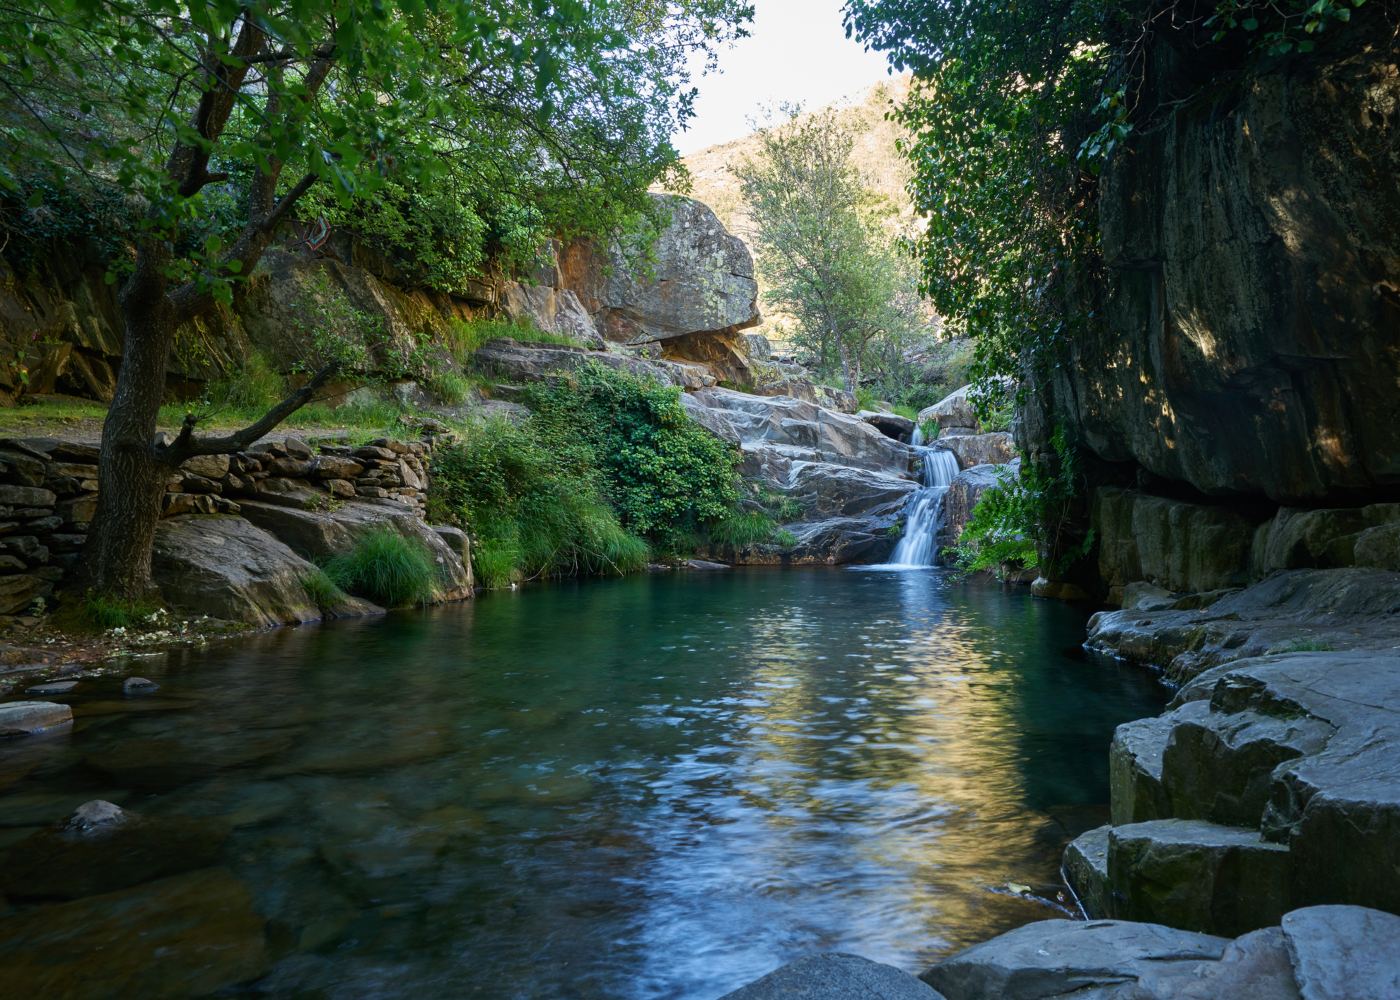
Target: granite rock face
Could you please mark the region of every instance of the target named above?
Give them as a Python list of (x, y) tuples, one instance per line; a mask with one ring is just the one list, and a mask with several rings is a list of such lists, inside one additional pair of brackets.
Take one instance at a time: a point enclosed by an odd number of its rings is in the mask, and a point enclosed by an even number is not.
[(574, 290), (608, 340), (634, 345), (705, 333), (734, 332), (756, 325), (760, 319), (752, 258), (745, 243), (727, 231), (709, 207), (693, 199), (667, 195), (655, 195), (670, 218), (651, 246), (649, 261), (638, 267), (636, 247), (619, 243), (604, 249), (591, 242), (576, 243), (561, 252), (559, 264), (563, 287)]
[(1233, 57), (1162, 35), (1150, 45), (1147, 99), (1172, 107), (1161, 126), (1140, 133), (1108, 162), (1100, 182), (1099, 206), (1104, 264), (1103, 324), (1069, 340), (1071, 354), (1027, 417), (1032, 441), (1047, 442), (1055, 423), (1067, 424), (1100, 460), (1132, 466), (1204, 493), (1261, 496), (1282, 504), (1318, 506), (1335, 499), (1378, 499), (1400, 487), (1400, 358), (1395, 339), (1400, 317), (1400, 192), (1391, 181), (1400, 167), (1395, 105), (1400, 99), (1400, 63), (1380, 10), (1366, 10), (1309, 58), (1254, 64), (1242, 73)]
[(489, 342), (478, 349), (473, 358), (473, 363), (486, 374), (506, 382), (519, 383), (541, 381), (595, 362), (640, 378), (651, 378), (663, 384), (695, 389), (715, 385), (716, 378), (701, 364), (649, 360), (629, 354), (553, 345), (524, 343), (512, 340), (501, 339)]
[(1400, 911), (1400, 756), (1393, 751), (1400, 738), (1400, 658), (1387, 651), (1295, 652), (1235, 661), (1207, 670), (1181, 689), (1167, 715), (1120, 726), (1110, 758), (1113, 825), (1082, 836), (1067, 855), (1064, 873), (1090, 915), (1151, 920), (1181, 927), (1236, 933), (1271, 925), (1291, 907), (1336, 903)]
[(716, 388), (694, 393), (686, 399), (687, 410), (703, 426), (742, 449), (741, 476), (799, 506), (801, 517), (782, 526), (797, 540), (781, 557), (787, 562), (836, 564), (879, 561), (887, 556), (896, 542), (893, 533), (917, 484), (909, 477), (915, 450), (887, 436), (866, 421), (794, 398), (758, 396)]

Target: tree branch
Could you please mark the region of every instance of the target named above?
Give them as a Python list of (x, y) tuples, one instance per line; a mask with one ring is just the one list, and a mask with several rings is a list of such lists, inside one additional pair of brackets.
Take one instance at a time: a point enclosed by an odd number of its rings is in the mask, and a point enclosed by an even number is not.
[(168, 444), (154, 446), (157, 458), (171, 467), (177, 467), (189, 458), (201, 455), (227, 454), (245, 450), (296, 411), (313, 400), (317, 391), (339, 371), (340, 365), (333, 363), (322, 367), (307, 383), (280, 402), (254, 423), (233, 433), (217, 437), (195, 438), (194, 433), (198, 418), (193, 412), (187, 414), (176, 439)]

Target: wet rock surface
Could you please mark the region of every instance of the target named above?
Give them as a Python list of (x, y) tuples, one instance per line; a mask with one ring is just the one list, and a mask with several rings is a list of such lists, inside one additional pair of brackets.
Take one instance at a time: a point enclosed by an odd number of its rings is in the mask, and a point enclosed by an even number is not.
[(248, 888), (224, 869), (210, 868), (149, 883), (140, 887), (22, 911), (0, 920), (0, 995), (15, 997), (57, 997), (99, 1000), (116, 995), (151, 997), (204, 996), (260, 976), (270, 964), (263, 919), (255, 912)]
[(12, 737), (35, 734), (71, 724), (73, 717), (72, 709), (66, 705), (41, 701), (18, 701), (0, 704), (0, 740)]
[(928, 985), (900, 970), (855, 956), (835, 953), (807, 957), (787, 964), (751, 984), (725, 995), (721, 1000), (942, 1000), (941, 995)]

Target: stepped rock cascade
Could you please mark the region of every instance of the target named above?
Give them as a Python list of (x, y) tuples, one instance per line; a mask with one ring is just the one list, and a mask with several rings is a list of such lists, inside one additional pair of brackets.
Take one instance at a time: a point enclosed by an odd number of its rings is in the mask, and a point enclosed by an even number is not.
[[(944, 497), (953, 479), (959, 472), (959, 465), (953, 453), (943, 448), (921, 446), (917, 448), (922, 465), (922, 487), (913, 494), (904, 532), (891, 558), (891, 565), (906, 566), (934, 566)], [(916, 428), (915, 441), (921, 440), (921, 436)]]

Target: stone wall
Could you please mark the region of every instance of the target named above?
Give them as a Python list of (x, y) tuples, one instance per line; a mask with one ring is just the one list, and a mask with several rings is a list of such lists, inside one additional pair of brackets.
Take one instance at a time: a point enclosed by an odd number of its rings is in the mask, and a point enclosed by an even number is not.
[[(433, 438), (402, 441), (383, 438), (358, 446), (333, 438), (310, 443), (294, 435), (258, 441), (247, 453), (193, 458), (170, 476), (163, 500), (163, 518), (168, 520), (195, 515), (241, 515), (246, 502), (325, 513), (352, 501), (393, 504), (385, 510), (409, 513), (420, 520), (425, 512)], [(58, 582), (80, 561), (97, 500), (97, 443), (28, 438), (0, 440), (0, 614), (21, 614), (39, 598), (48, 599)]]

